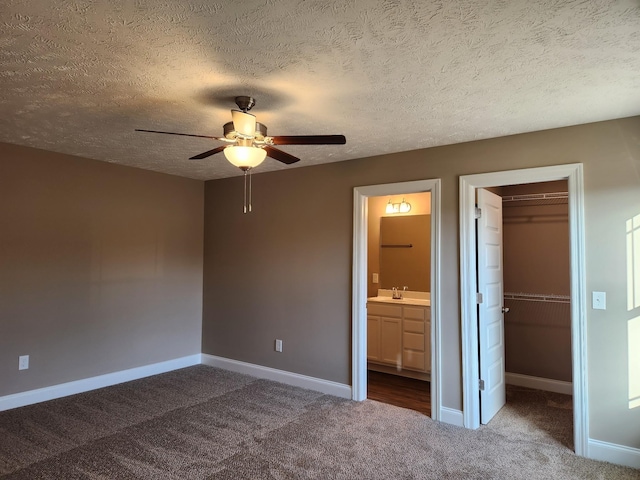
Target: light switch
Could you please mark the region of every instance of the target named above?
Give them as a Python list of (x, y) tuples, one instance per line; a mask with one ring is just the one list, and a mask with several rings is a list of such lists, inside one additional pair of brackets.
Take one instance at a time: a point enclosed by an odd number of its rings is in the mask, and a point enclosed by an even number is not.
[(378, 283), (379, 281), (379, 274), (377, 273), (373, 273), (372, 276), (372, 283)]
[(592, 291), (592, 308), (595, 309), (602, 310), (606, 310), (606, 293), (604, 292), (598, 292), (594, 291), (593, 293)]

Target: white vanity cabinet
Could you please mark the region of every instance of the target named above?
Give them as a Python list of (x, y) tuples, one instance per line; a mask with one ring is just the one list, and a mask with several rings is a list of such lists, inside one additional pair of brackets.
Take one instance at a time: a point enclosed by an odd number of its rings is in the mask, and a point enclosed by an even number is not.
[(431, 368), (430, 335), (430, 307), (413, 305), (376, 302), (367, 302), (367, 358), (369, 362), (382, 365), (393, 366), (399, 369), (425, 373), (429, 373)]
[(387, 365), (400, 366), (402, 361), (402, 307), (398, 305), (376, 304), (368, 303), (367, 320), (367, 357), (368, 361), (379, 363)]

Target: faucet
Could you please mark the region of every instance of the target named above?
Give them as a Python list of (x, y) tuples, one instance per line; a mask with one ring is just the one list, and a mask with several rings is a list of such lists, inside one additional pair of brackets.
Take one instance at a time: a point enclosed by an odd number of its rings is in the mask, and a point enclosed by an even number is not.
[(392, 298), (395, 299), (403, 299), (404, 297), (404, 292), (408, 291), (408, 286), (404, 286), (402, 291), (399, 291), (398, 287), (393, 286), (395, 287), (392, 287)]

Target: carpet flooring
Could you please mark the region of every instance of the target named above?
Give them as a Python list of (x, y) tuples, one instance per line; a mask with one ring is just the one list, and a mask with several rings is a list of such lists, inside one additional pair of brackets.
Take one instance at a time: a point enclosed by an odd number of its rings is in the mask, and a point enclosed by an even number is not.
[[(235, 479), (639, 479), (638, 470), (577, 457), (570, 449), (571, 434), (562, 430), (542, 433), (539, 427), (547, 415), (530, 406), (523, 416), (504, 408), (490, 424), (474, 431), (435, 422), (418, 412), (373, 401), (355, 402), (201, 365), (102, 389), (0, 413), (0, 479), (169, 479)], [(560, 400), (554, 408), (568, 410)], [(524, 391), (511, 399), (514, 406)]]

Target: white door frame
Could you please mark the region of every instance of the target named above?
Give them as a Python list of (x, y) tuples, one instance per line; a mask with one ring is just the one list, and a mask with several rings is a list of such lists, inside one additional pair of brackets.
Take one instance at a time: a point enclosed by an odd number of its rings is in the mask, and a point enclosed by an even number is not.
[(460, 176), (460, 247), (461, 307), (462, 325), (461, 329), (462, 351), (463, 421), (466, 428), (476, 429), (480, 426), (478, 383), (478, 336), (476, 299), (475, 202), (476, 189), (481, 188), (562, 180), (568, 180), (571, 283), (571, 321), (574, 429), (574, 445), (576, 455), (587, 456), (588, 425), (586, 314), (587, 303), (585, 274), (584, 221), (584, 193), (582, 164), (563, 165), (471, 175)]
[(441, 360), (441, 341), (440, 334), (441, 328), (440, 275), (441, 179), (434, 179), (399, 183), (354, 187), (354, 203), (352, 297), (352, 399), (358, 401), (366, 400), (367, 391), (367, 360), (366, 356), (367, 338), (366, 306), (367, 294), (367, 243), (368, 197), (426, 192), (431, 192), (431, 348), (431, 391), (432, 419), (439, 420), (441, 416)]

